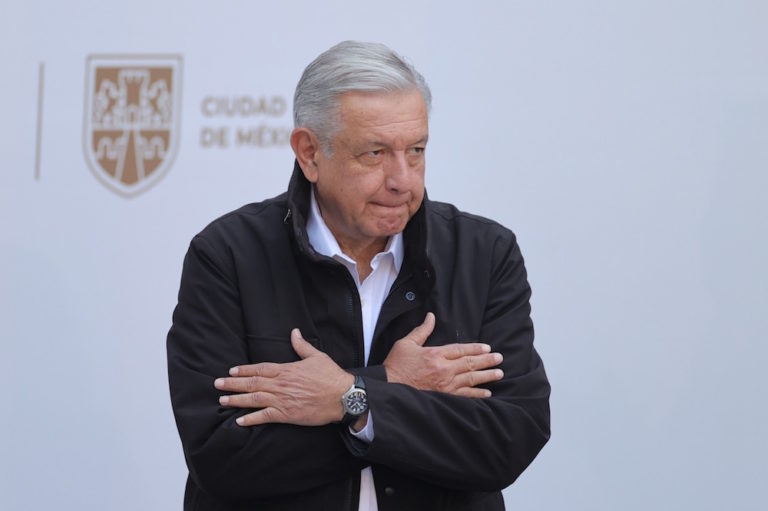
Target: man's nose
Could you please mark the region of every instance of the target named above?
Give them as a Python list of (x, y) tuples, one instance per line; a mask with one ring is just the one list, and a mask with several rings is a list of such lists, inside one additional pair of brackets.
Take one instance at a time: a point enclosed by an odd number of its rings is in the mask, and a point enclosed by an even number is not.
[(396, 192), (403, 192), (410, 189), (410, 181), (413, 172), (408, 162), (404, 151), (394, 151), (390, 156), (387, 162), (386, 171), (386, 183), (387, 189)]

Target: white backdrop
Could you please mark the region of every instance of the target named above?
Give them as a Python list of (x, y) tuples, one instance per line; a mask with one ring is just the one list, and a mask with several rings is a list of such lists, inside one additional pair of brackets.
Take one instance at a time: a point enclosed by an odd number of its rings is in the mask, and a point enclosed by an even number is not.
[[(334, 43), (349, 38), (384, 42), (412, 60), (427, 78), (435, 95), (426, 180), (430, 196), (500, 221), (517, 232), (528, 265), (539, 348), (552, 382), (552, 441), (505, 496), (509, 509), (588, 510), (763, 510), (768, 460), (766, 384), (768, 307), (768, 4), (760, 0), (433, 2), (394, 0), (384, 3), (297, 0), (290, 2), (75, 1), (57, 2), (1, 0), (0, 21), (2, 117), (0, 131), (0, 509), (180, 509), (186, 471), (170, 408), (165, 367), (165, 341), (187, 243), (207, 222), (230, 209), (283, 191), (293, 162), (288, 146), (204, 146), (204, 129), (281, 131), (290, 128), (290, 97), (304, 65)], [(83, 143), (87, 57), (98, 55), (181, 55), (178, 150), (163, 180), (130, 199), (104, 187), (89, 168)], [(210, 115), (211, 98), (287, 98), (286, 114), (241, 116)]]

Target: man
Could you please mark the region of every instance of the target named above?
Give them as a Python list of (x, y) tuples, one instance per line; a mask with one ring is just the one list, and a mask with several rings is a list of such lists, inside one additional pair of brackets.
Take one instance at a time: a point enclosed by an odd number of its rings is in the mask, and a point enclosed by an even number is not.
[(522, 257), (512, 232), (497, 224), (427, 199), (423, 185), (431, 94), (421, 75), (387, 47), (346, 41), (321, 54), (303, 73), (294, 98), (295, 127), (290, 140), (296, 159), (288, 192), (265, 202), (248, 205), (213, 222), (194, 238), (185, 259), (178, 304), (167, 340), (171, 398), (190, 473), (184, 501), (186, 510), (496, 510), (505, 509), (500, 490), (512, 483), (543, 447), (549, 436), (549, 387), (540, 358), (534, 349), (528, 286)]

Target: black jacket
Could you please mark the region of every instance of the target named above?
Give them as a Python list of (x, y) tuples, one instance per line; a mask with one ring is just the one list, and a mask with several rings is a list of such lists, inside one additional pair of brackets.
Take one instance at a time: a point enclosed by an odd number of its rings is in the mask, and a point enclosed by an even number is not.
[[(356, 286), (345, 267), (311, 249), (305, 229), (311, 187), (296, 165), (287, 194), (238, 209), (214, 221), (192, 240), (184, 265), (178, 301), (167, 343), (171, 397), (189, 471), (185, 500), (185, 510), (357, 510), (361, 468), (372, 465), (379, 510), (504, 510), (500, 490), (512, 483), (535, 457), (549, 438), (549, 386), (541, 360), (534, 349), (528, 285), (522, 257), (512, 232), (494, 222), (461, 212), (450, 205), (426, 200), (404, 230), (405, 252), (404, 264), (381, 310), (373, 338), (368, 367), (364, 367), (361, 313)], [(306, 338), (344, 367), (365, 377), (370, 408), (375, 418), (375, 440), (366, 446), (338, 425), (307, 427), (279, 424), (242, 428), (233, 421), (244, 411), (220, 407), (213, 379), (226, 375), (231, 366), (268, 361), (285, 362), (298, 360), (289, 343), (289, 331), (298, 326)], [(426, 345), (481, 341), (503, 354), (504, 379), (488, 386), (494, 394), (489, 400), (464, 398), (387, 382), (382, 363), (393, 343), (421, 323), (429, 310), (436, 314), (436, 328)]]

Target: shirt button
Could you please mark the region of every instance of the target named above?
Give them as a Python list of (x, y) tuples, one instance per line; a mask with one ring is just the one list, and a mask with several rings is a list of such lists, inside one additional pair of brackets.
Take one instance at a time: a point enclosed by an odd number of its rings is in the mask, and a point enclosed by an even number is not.
[(405, 294), (405, 298), (409, 301), (414, 301), (416, 297), (415, 293), (411, 291), (409, 291)]
[(384, 491), (386, 496), (390, 497), (394, 495), (395, 493), (395, 492), (394, 488), (390, 487), (386, 487)]

